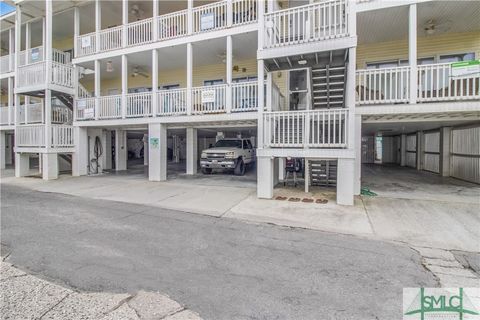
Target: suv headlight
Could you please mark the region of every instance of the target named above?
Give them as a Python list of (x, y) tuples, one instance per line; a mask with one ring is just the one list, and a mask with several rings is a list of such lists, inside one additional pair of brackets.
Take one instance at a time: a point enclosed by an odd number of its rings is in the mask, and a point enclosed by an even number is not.
[(235, 157), (235, 152), (226, 152), (225, 154), (225, 158), (228, 159), (234, 159)]
[(207, 153), (201, 153), (201, 157), (202, 159), (206, 159), (207, 157)]

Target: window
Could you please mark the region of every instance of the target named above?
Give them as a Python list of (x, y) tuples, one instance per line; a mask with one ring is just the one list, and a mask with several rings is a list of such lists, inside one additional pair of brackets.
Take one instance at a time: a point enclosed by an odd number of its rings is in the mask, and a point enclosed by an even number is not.
[(179, 89), (180, 87), (180, 85), (178, 84), (172, 84), (170, 85), (164, 85), (163, 88), (164, 90), (168, 90)]
[(246, 146), (247, 144), (247, 149), (253, 149), (252, 145), (250, 141), (251, 140), (245, 140)]
[[(400, 60), (396, 60), (377, 62), (367, 63), (367, 69), (375, 69), (388, 68), (400, 66), (408, 66), (409, 64), (408, 59), (398, 59)], [(423, 57), (425, 58), (421, 58), (417, 59), (417, 65), (433, 64), (435, 60), (434, 57)]]
[(255, 81), (259, 78), (256, 76), (246, 76), (248, 77), (243, 77), (233, 78), (232, 81), (234, 83), (238, 83), (251, 81)]
[(242, 148), (242, 141), (240, 140), (220, 140), (216, 142), (215, 147), (220, 148), (224, 147), (231, 148)]
[(475, 54), (473, 53), (464, 53), (462, 54), (457, 54), (445, 55), (441, 55), (439, 61), (440, 63), (445, 62), (452, 62), (467, 61), (474, 60), (475, 56)]
[(205, 80), (204, 82), (204, 86), (210, 86), (214, 85), (223, 84), (223, 79), (217, 79), (213, 80)]

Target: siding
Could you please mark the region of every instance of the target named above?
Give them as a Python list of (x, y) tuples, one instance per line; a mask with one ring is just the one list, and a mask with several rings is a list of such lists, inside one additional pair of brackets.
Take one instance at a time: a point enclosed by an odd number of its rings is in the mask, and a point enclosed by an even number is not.
[(451, 176), (461, 179), (477, 183), (480, 183), (480, 127), (475, 127), (473, 128), (461, 128), (452, 130), (451, 163)]

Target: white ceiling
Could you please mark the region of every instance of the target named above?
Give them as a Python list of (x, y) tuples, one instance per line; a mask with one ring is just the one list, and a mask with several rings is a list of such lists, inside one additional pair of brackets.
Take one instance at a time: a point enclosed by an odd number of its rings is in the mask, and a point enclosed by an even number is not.
[(429, 130), (436, 129), (443, 126), (450, 126), (465, 125), (470, 123), (464, 120), (462, 121), (426, 121), (422, 122), (418, 121), (405, 121), (378, 123), (362, 123), (362, 135), (374, 135), (380, 131), (385, 136), (389, 136), (403, 134), (407, 134), (412, 132)]
[[(438, 34), (442, 32), (463, 32), (480, 31), (480, 1), (431, 1), (417, 4), (417, 33), (420, 38), (426, 36), (424, 29), (426, 23), (431, 19), (435, 20), (442, 27)], [(381, 42), (404, 39), (408, 37), (408, 6), (390, 8), (359, 13), (357, 17), (357, 31), (359, 44), (368, 43)]]

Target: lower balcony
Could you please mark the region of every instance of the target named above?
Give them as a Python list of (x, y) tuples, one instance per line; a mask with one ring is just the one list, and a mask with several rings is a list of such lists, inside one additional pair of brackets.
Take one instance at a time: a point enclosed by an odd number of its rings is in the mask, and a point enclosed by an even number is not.
[[(243, 112), (256, 111), (258, 107), (258, 81), (252, 81), (228, 85), (224, 84), (211, 86), (196, 87), (189, 89), (160, 90), (155, 93), (150, 92), (125, 94), (125, 98), (121, 95), (104, 96), (97, 98), (93, 97), (75, 100), (75, 120), (99, 120), (174, 116), (191, 115), (217, 114), (235, 112)], [(188, 100), (192, 101), (189, 106)]]
[(70, 149), (74, 147), (74, 135), (73, 126), (69, 125), (61, 125), (55, 124), (51, 125), (49, 134), (50, 138), (46, 138), (47, 131), (45, 124), (31, 124), (27, 125), (23, 125), (17, 126), (15, 133), (16, 147), (25, 148), (35, 148), (39, 149), (46, 148), (47, 146), (53, 149)]
[(264, 112), (263, 116), (264, 148), (348, 148), (348, 109), (324, 109), (323, 110), (291, 111)]
[[(74, 69), (72, 65), (55, 62), (50, 62), (42, 61), (18, 67), (16, 77), (16, 89), (23, 92), (40, 90), (52, 85), (61, 90), (61, 91), (70, 92), (73, 94)], [(48, 83), (46, 76), (47, 70), (47, 66), (49, 66), (50, 74)]]
[[(44, 123), (45, 121), (44, 108), (43, 103), (33, 103), (25, 105), (20, 105), (17, 109), (17, 120), (19, 124), (31, 124)], [(72, 111), (66, 107), (62, 105), (51, 105), (51, 111), (52, 123), (57, 124), (66, 124), (72, 122)]]
[(7, 126), (14, 125), (14, 107), (12, 106), (3, 106), (1, 107), (0, 108), (0, 126)]
[[(455, 66), (449, 63), (441, 63), (437, 64), (419, 65), (417, 68), (417, 91), (415, 96), (417, 102), (434, 102), (464, 100), (476, 100), (480, 99), (480, 88), (479, 83), (480, 77), (479, 73), (459, 74)], [(357, 70), (356, 91), (357, 95), (356, 100), (357, 105), (392, 104), (410, 103), (410, 95), (411, 69), (408, 65), (403, 67)]]

